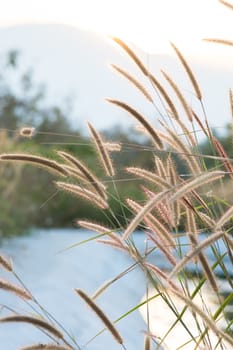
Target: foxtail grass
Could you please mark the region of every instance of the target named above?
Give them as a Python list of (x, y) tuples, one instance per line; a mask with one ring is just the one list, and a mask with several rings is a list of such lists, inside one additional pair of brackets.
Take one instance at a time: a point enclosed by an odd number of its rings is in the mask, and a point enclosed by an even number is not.
[(232, 10), (233, 10), (233, 4), (227, 1), (223, 0), (219, 0), (220, 3), (224, 5), (228, 8)]
[(219, 180), (221, 178), (227, 174), (223, 171), (210, 171), (212, 172), (207, 172), (195, 177), (195, 178), (191, 180), (186, 183), (179, 189), (174, 193), (169, 200), (171, 203), (174, 202), (180, 198), (184, 196), (191, 191), (195, 190), (195, 189), (213, 181)]
[(111, 176), (110, 177), (115, 175), (115, 170), (113, 166), (113, 164), (108, 151), (102, 138), (98, 132), (96, 130), (91, 124), (92, 123), (88, 123), (88, 126), (94, 141), (98, 154), (102, 164), (107, 176)]
[(163, 71), (162, 72), (162, 73), (170, 85), (173, 89), (182, 105), (183, 108), (190, 122), (192, 122), (193, 118), (192, 114), (191, 109), (188, 104), (185, 98), (181, 92), (177, 85), (168, 74)]
[(17, 322), (24, 323), (28, 323), (35, 326), (47, 331), (52, 335), (59, 339), (63, 339), (63, 334), (56, 328), (50, 324), (43, 320), (38, 318), (32, 317), (25, 315), (12, 315), (14, 316), (9, 316), (0, 318), (0, 323), (8, 323)]
[(123, 76), (138, 89), (149, 102), (153, 103), (153, 99), (150, 94), (142, 84), (136, 79), (126, 71), (123, 69), (113, 64), (111, 66), (119, 73)]
[(22, 350), (71, 350), (72, 348), (54, 344), (33, 344), (35, 345), (27, 346), (19, 349)]
[(89, 183), (94, 189), (102, 198), (106, 199), (106, 196), (105, 187), (89, 169), (79, 160), (75, 157), (73, 156), (69, 153), (62, 151), (58, 151), (57, 153), (64, 159), (66, 160), (72, 165), (78, 169), (83, 175)]
[(18, 286), (3, 279), (0, 279), (0, 289), (13, 293), (19, 297), (27, 300), (31, 300), (32, 298), (28, 291)]
[(85, 292), (80, 289), (75, 289), (76, 292), (86, 303), (95, 313), (102, 321), (105, 325), (116, 341), (117, 343), (122, 344), (123, 344), (123, 340), (121, 336), (118, 331), (114, 325), (105, 314), (97, 305)]
[(97, 194), (87, 189), (74, 184), (64, 183), (66, 182), (59, 182), (59, 181), (55, 183), (58, 188), (75, 195), (81, 197), (94, 204), (98, 207), (102, 209), (106, 209), (109, 207), (107, 202), (101, 197)]
[(81, 227), (87, 229), (91, 231), (94, 231), (98, 233), (104, 234), (108, 234), (112, 232), (113, 231), (109, 228), (93, 222), (82, 220), (77, 220), (77, 224)]
[(43, 167), (52, 172), (57, 174), (58, 175), (68, 177), (69, 173), (62, 165), (55, 161), (47, 158), (42, 157), (29, 154), (13, 154), (7, 153), (9, 154), (1, 154), (0, 157), (0, 161), (15, 162), (31, 163), (40, 167)]
[(212, 43), (216, 43), (228, 46), (233, 46), (233, 42), (232, 40), (228, 40), (219, 38), (206, 38), (202, 40), (204, 40), (204, 41)]
[[(219, 266), (227, 283), (232, 287), (231, 273), (225, 264), (224, 257), (233, 261), (233, 247), (232, 232), (233, 206), (224, 199), (220, 199), (215, 195), (208, 195), (210, 188), (215, 194), (215, 187), (224, 186), (226, 178), (232, 181), (233, 175), (232, 160), (208, 124), (204, 108), (202, 91), (192, 70), (184, 56), (173, 42), (171, 44), (188, 77), (201, 108), (201, 113), (194, 111), (186, 99), (176, 80), (162, 70), (163, 76), (176, 95), (174, 99), (163, 85), (130, 47), (120, 39), (112, 38), (131, 58), (149, 84), (151, 91), (129, 73), (116, 65), (111, 65), (120, 75), (124, 77), (140, 92), (142, 97), (153, 106), (160, 116), (156, 127), (140, 112), (128, 103), (111, 98), (106, 100), (130, 115), (139, 125), (141, 131), (149, 137), (152, 145), (148, 146), (134, 145), (106, 142), (92, 124), (87, 124), (104, 173), (98, 176), (73, 154), (61, 150), (56, 152), (64, 163), (35, 155), (19, 153), (0, 154), (0, 162), (22, 162), (40, 166), (57, 175), (66, 177), (65, 181), (54, 181), (57, 188), (88, 202), (102, 211), (108, 219), (110, 214), (116, 224), (102, 224), (79, 218), (74, 222), (81, 227), (99, 233), (93, 239), (122, 251), (134, 262), (132, 266), (139, 266), (145, 274), (145, 293), (148, 288), (147, 283), (156, 292), (156, 296), (161, 296), (176, 317), (176, 321), (162, 334), (157, 337), (161, 339), (161, 347), (165, 344), (166, 336), (175, 329), (178, 322), (188, 334), (196, 350), (209, 329), (218, 337), (220, 347), (222, 339), (229, 345), (229, 350), (233, 345), (233, 340), (229, 332), (230, 324), (224, 329), (217, 325), (217, 319), (220, 315), (226, 320), (225, 306), (233, 299), (230, 295), (221, 302), (220, 293), (221, 288), (215, 268)], [(51, 335), (53, 344), (34, 344), (21, 350), (40, 349), (81, 349), (76, 343), (74, 348), (64, 341), (63, 333), (44, 319), (30, 316), (13, 314), (7, 317), (1, 317), (0, 322), (25, 322), (40, 328)], [(116, 278), (106, 282), (91, 298), (81, 289), (74, 290), (99, 318), (118, 344), (125, 348), (123, 340), (117, 329), (94, 300), (116, 281), (133, 269), (128, 269), (126, 273), (122, 273)], [(111, 159), (111, 152), (120, 152), (126, 150), (133, 149), (151, 151), (151, 164), (148, 168), (132, 163), (120, 170)], [(141, 192), (141, 199), (127, 196), (123, 200), (117, 191), (117, 185), (122, 181), (127, 184), (138, 180), (144, 183), (136, 188)], [(0, 288), (21, 298), (31, 301), (31, 296), (27, 289), (13, 284), (1, 279)], [(208, 295), (201, 294), (201, 288), (205, 283), (210, 286), (219, 304), (215, 314), (208, 314), (209, 306)], [(203, 154), (199, 149), (198, 139), (195, 128), (197, 126), (212, 147), (213, 155)], [(188, 307), (200, 334), (193, 334), (193, 330), (186, 325), (183, 316)], [(140, 234), (145, 236), (145, 248), (142, 253), (132, 235), (140, 227)], [(144, 350), (150, 350), (154, 340), (148, 323), (144, 346)], [(156, 259), (152, 262), (154, 252), (162, 253), (162, 258), (167, 267), (166, 272), (158, 266)], [(9, 272), (13, 271), (12, 265), (4, 256), (0, 255), (0, 266)], [(207, 41), (232, 46), (232, 41), (223, 39), (204, 39)], [(188, 275), (188, 267), (194, 260), (197, 279)], [(111, 206), (111, 200), (118, 201), (121, 210), (120, 214), (114, 212)], [(158, 94), (164, 111), (160, 111), (153, 97), (154, 91)], [(23, 128), (20, 135), (31, 137), (34, 131), (30, 128)], [(216, 261), (211, 265), (206, 252), (207, 247), (212, 253)], [(177, 312), (176, 303), (179, 298), (185, 305), (181, 312)], [(231, 89), (229, 93), (231, 113), (233, 119), (233, 95)], [(105, 187), (104, 180), (114, 186), (114, 194)], [(202, 299), (199, 306), (193, 299), (198, 293)], [(187, 252), (183, 252), (182, 240), (185, 236)], [(226, 1), (218, 1), (232, 10), (232, 5)], [(220, 252), (219, 246), (220, 240), (224, 247), (224, 253)], [(207, 166), (207, 159), (216, 162), (211, 166)], [(195, 286), (194, 292), (189, 292), (192, 282)], [(124, 173), (124, 177), (120, 179), (117, 171)], [(182, 115), (177, 106), (177, 101), (182, 107)], [(57, 345), (61, 342), (69, 347)], [(184, 170), (179, 169), (180, 161)], [(130, 213), (131, 217), (125, 215), (126, 211)], [(119, 217), (126, 222), (121, 224)], [(183, 113), (187, 119), (183, 121)], [(132, 174), (135, 178), (127, 178)], [(163, 285), (163, 291), (158, 290)], [(139, 304), (133, 309), (139, 309)], [(129, 310), (122, 318), (131, 312)]]
[(184, 68), (188, 76), (196, 94), (197, 98), (200, 100), (202, 100), (202, 93), (200, 87), (194, 74), (187, 61), (184, 57), (183, 55), (174, 43), (171, 42), (170, 44), (176, 53)]
[(127, 104), (123, 102), (117, 100), (111, 99), (107, 99), (107, 101), (120, 107), (127, 111), (129, 113), (141, 123), (151, 137), (157, 148), (158, 147), (159, 149), (163, 149), (163, 144), (156, 132), (154, 128), (151, 125), (146, 119), (145, 117), (138, 112), (133, 108)]
[(7, 259), (6, 257), (1, 254), (0, 255), (0, 266), (4, 268), (6, 270), (10, 272), (12, 272), (13, 271), (12, 262)]
[(211, 245), (211, 244), (219, 239), (223, 236), (223, 232), (219, 231), (211, 235), (207, 238), (205, 239), (201, 242), (197, 244), (196, 244), (194, 249), (187, 253), (185, 257), (181, 259), (172, 271), (169, 276), (170, 279), (178, 273), (191, 259), (199, 254), (204, 249)]

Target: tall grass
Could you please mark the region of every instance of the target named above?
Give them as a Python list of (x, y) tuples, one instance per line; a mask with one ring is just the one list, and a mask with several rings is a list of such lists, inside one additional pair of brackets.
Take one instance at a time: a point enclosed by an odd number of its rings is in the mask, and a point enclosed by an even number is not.
[[(159, 120), (160, 128), (155, 128), (145, 115), (124, 101), (107, 99), (114, 106), (123, 109), (140, 124), (140, 129), (151, 141), (151, 156), (154, 161), (154, 170), (135, 167), (126, 167), (125, 172), (141, 178), (143, 182), (141, 189), (144, 200), (139, 203), (133, 198), (121, 199), (117, 190), (118, 178), (118, 166), (111, 160), (111, 151), (120, 151), (120, 145), (107, 143), (90, 123), (88, 125), (99, 160), (105, 173), (103, 178), (99, 178), (89, 170), (85, 164), (71, 154), (59, 151), (60, 162), (30, 154), (17, 154), (12, 153), (0, 155), (0, 162), (29, 162), (52, 171), (55, 175), (63, 177), (63, 183), (58, 179), (55, 183), (58, 188), (70, 194), (80, 197), (104, 211), (109, 220), (109, 228), (80, 218), (78, 222), (81, 227), (86, 227), (98, 233), (99, 242), (120, 249), (130, 256), (145, 274), (150, 289), (141, 305), (141, 309), (148, 326), (145, 332), (145, 349), (165, 349), (170, 345), (170, 349), (233, 349), (232, 322), (226, 312), (233, 300), (233, 293), (223, 296), (219, 278), (216, 272), (216, 267), (220, 268), (222, 276), (232, 290), (232, 272), (227, 269), (218, 248), (220, 239), (225, 247), (225, 254), (233, 264), (233, 205), (219, 198), (219, 193), (215, 196), (215, 190), (226, 183), (233, 185), (233, 164), (220, 143), (213, 135), (207, 120), (204, 107), (204, 98), (194, 73), (181, 52), (172, 42), (171, 44), (191, 83), (194, 93), (202, 108), (202, 116), (198, 116), (189, 104), (174, 78), (163, 72), (164, 81), (160, 82), (130, 47), (120, 39), (112, 38), (138, 67), (141, 74), (147, 78), (152, 90), (150, 91), (128, 72), (117, 66), (112, 66), (139, 90), (148, 103), (157, 108), (156, 96), (160, 95), (168, 121)], [(9, 292), (14, 292), (19, 298), (30, 299), (32, 305), (40, 306), (41, 314), (36, 317), (11, 314), (7, 317), (0, 318), (0, 322), (28, 322), (46, 332), (52, 343), (28, 346), (27, 349), (80, 349), (80, 345), (65, 331), (61, 327), (26, 288), (6, 258), (1, 256), (0, 265), (14, 275), (20, 286), (1, 280), (0, 287)], [(81, 289), (76, 289), (77, 294), (89, 305), (111, 333), (120, 346), (126, 349), (127, 345), (113, 324), (99, 307), (94, 299), (112, 285), (109, 281), (91, 298)], [(196, 130), (201, 128), (203, 134), (208, 140), (214, 152), (215, 165), (213, 169), (207, 168), (205, 161), (207, 156), (200, 154)], [(125, 216), (125, 226), (120, 225), (116, 214), (111, 208), (111, 195), (107, 186), (110, 182), (115, 191), (114, 198), (120, 202), (121, 215)], [(132, 234), (139, 226), (149, 246), (144, 255), (138, 250)], [(165, 272), (148, 260), (155, 249), (161, 251), (169, 269)], [(197, 277), (187, 272), (190, 261), (195, 261), (196, 269), (202, 271)], [(178, 156), (187, 169), (187, 174), (180, 174), (175, 165)], [(182, 254), (181, 239), (183, 235), (188, 239), (189, 249), (186, 255)], [(211, 249), (216, 262), (211, 265), (205, 253), (207, 247)], [(155, 308), (163, 304), (166, 311), (166, 315), (156, 315)], [(177, 98), (172, 97), (163, 85), (165, 81), (169, 83)], [(207, 39), (212, 42), (230, 45), (232, 41), (220, 39)], [(166, 329), (162, 329), (163, 316), (170, 320)], [(21, 133), (31, 137), (34, 130), (24, 129)], [(126, 210), (132, 212), (132, 220), (128, 222), (125, 214)], [(213, 310), (209, 295), (214, 295), (215, 309)], [(230, 106), (232, 110), (232, 90), (230, 90)], [(176, 344), (175, 336), (176, 332), (181, 334)], [(232, 8), (226, 1), (220, 1), (226, 6)], [(180, 110), (175, 106), (180, 104), (184, 107)]]

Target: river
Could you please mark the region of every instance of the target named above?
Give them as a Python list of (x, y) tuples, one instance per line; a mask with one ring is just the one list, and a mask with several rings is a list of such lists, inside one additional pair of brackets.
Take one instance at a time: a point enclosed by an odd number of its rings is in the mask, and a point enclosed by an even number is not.
[[(133, 260), (122, 252), (111, 247), (92, 241), (76, 246), (71, 249), (65, 249), (88, 238), (93, 237), (93, 233), (68, 229), (58, 229), (44, 230), (34, 230), (30, 235), (4, 240), (1, 250), (4, 254), (12, 258), (15, 270), (22, 280), (39, 302), (76, 340), (81, 348), (104, 327), (101, 322), (96, 316), (84, 303), (75, 292), (73, 288), (81, 288), (91, 296), (104, 282), (113, 278), (133, 264)], [(111, 320), (115, 320), (123, 314), (140, 303), (142, 298), (146, 291), (146, 285), (144, 276), (140, 269), (136, 268), (113, 284), (97, 299), (97, 303), (104, 310)], [(48, 338), (40, 331), (31, 325), (11, 323), (13, 324), (0, 324), (0, 348), (6, 350), (15, 350), (30, 344), (48, 342)], [(117, 323), (117, 327), (123, 337), (127, 350), (143, 349), (143, 333), (146, 329), (146, 325), (140, 313), (136, 310), (125, 318)], [(122, 347), (116, 343), (110, 334), (106, 331), (94, 339), (85, 346), (86, 350), (120, 349)], [(1, 304), (6, 306), (22, 314), (32, 313), (30, 307), (20, 299), (1, 290), (0, 295)], [(138, 247), (143, 250), (145, 244), (143, 234), (137, 233), (134, 237)], [(158, 253), (154, 258), (159, 266), (166, 267), (165, 259)], [(14, 277), (10, 273), (0, 270), (1, 277), (15, 282)], [(10, 313), (6, 309), (2, 309), (1, 316)]]

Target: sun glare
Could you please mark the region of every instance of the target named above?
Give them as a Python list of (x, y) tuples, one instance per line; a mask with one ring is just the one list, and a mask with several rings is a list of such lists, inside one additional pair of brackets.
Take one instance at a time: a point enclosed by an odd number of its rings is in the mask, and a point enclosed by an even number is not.
[(0, 25), (7, 25), (16, 23), (37, 22), (46, 22), (61, 23), (95, 31), (99, 33), (118, 36), (125, 40), (131, 41), (149, 53), (166, 53), (169, 49), (169, 41), (173, 41), (178, 45), (186, 50), (196, 52), (200, 49), (202, 37), (216, 37), (231, 38), (233, 33), (232, 22), (232, 13), (216, 0), (133, 0), (59, 0), (33, 0), (9, 0), (1, 4)]

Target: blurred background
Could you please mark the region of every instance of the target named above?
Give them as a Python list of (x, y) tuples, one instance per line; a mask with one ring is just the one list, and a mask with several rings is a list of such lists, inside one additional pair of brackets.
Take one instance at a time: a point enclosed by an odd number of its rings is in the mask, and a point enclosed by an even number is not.
[[(135, 123), (129, 115), (106, 102), (104, 98), (109, 97), (125, 101), (145, 115), (155, 127), (159, 127), (159, 117), (166, 114), (157, 95), (154, 93), (156, 108), (148, 103), (132, 85), (113, 70), (110, 65), (115, 64), (126, 70), (149, 88), (151, 88), (129, 57), (107, 35), (120, 36), (132, 47), (146, 65), (165, 86), (160, 70), (165, 70), (174, 78), (189, 102), (200, 118), (204, 118), (202, 109), (194, 95), (181, 65), (170, 46), (169, 40), (173, 41), (183, 53), (193, 70), (202, 89), (204, 106), (210, 124), (214, 132), (223, 142), (228, 155), (232, 155), (230, 130), (231, 116), (229, 98), (229, 89), (232, 85), (233, 71), (232, 63), (233, 55), (233, 48), (201, 41), (205, 37), (218, 37), (230, 39), (233, 33), (231, 13), (217, 1), (196, 2), (175, 1), (82, 1), (11, 1), (6, 2), (1, 1), (0, 28), (0, 138), (1, 152), (25, 152), (38, 154), (56, 159), (55, 149), (66, 149), (81, 159), (102, 178), (103, 174), (88, 136), (86, 122), (90, 121), (105, 136), (106, 140), (118, 140), (124, 145), (121, 155), (114, 153), (113, 158), (119, 170), (117, 178), (126, 181), (119, 181), (119, 192), (122, 198), (130, 196), (136, 199), (141, 199), (137, 180), (128, 182), (128, 177), (123, 170), (126, 165), (137, 165), (149, 169), (153, 168), (151, 148), (146, 150), (144, 146), (151, 146), (148, 140), (135, 132)], [(1, 236), (23, 233), (30, 227), (72, 227), (73, 219), (90, 217), (106, 223), (102, 213), (94, 209), (87, 203), (56, 191), (53, 181), (54, 177), (41, 169), (36, 169), (28, 165), (1, 163), (0, 189), (1, 193), (0, 210), (0, 232)], [(36, 132), (33, 138), (26, 139), (19, 136), (19, 129), (25, 126), (36, 127)], [(202, 145), (202, 151), (209, 155), (211, 151), (203, 135), (197, 133)], [(119, 213), (119, 221), (124, 222), (117, 201), (111, 200), (115, 211)], [(180, 172), (185, 172), (181, 163)], [(231, 197), (226, 190), (226, 196)]]

